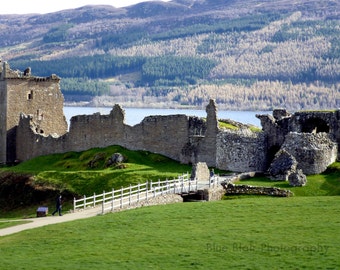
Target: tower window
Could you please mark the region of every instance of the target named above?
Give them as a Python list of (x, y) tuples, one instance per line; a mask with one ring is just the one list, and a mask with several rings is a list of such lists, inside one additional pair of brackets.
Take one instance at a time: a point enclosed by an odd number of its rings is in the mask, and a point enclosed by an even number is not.
[(27, 98), (28, 100), (32, 100), (33, 98), (33, 91), (32, 90), (28, 93)]
[(40, 121), (44, 120), (44, 115), (40, 109), (38, 109), (37, 112), (37, 120)]

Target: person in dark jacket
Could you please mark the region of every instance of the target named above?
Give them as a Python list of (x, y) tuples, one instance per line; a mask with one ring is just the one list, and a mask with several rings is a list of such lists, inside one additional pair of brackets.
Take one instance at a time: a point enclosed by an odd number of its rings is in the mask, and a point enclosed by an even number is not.
[(56, 199), (56, 210), (52, 213), (53, 217), (58, 211), (60, 217), (61, 216), (62, 216), (61, 212), (62, 208), (62, 197), (60, 194)]

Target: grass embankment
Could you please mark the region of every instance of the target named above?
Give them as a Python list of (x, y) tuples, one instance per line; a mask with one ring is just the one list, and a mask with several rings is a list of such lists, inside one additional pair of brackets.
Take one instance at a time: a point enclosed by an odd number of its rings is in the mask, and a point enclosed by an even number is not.
[[(12, 171), (22, 173), (30, 173), (35, 175), (35, 183), (40, 185), (53, 186), (61, 191), (66, 190), (81, 195), (87, 195), (95, 193), (101, 193), (105, 190), (108, 191), (113, 188), (117, 189), (133, 184), (141, 183), (152, 180), (156, 181), (159, 179), (163, 180), (176, 177), (181, 174), (191, 171), (191, 167), (177, 162), (161, 155), (155, 154), (145, 151), (131, 151), (119, 146), (113, 146), (105, 148), (97, 148), (82, 152), (71, 152), (63, 154), (57, 154), (46, 156), (38, 157), (20, 164), (14, 167), (8, 168)], [(106, 166), (106, 161), (115, 153), (121, 153), (125, 159), (123, 164), (115, 166)]]

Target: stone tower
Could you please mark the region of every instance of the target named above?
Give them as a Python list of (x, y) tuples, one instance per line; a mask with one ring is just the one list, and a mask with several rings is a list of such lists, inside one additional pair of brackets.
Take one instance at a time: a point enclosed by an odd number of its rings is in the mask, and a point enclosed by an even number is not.
[(36, 124), (35, 132), (45, 135), (56, 134), (61, 135), (67, 132), (67, 123), (63, 113), (63, 105), (64, 99), (60, 89), (60, 79), (57, 75), (52, 75), (48, 77), (37, 77), (31, 75), (31, 70), (29, 67), (23, 72), (16, 70), (11, 70), (9, 64), (0, 60), (0, 163), (10, 163), (16, 161), (16, 129), (19, 121), (20, 113), (33, 116), (33, 120)]

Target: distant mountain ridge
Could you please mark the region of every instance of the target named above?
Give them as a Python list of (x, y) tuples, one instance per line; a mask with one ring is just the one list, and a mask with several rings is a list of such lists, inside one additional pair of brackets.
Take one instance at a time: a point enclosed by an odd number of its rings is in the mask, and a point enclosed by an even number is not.
[[(169, 2), (156, 1), (144, 2), (124, 8), (116, 8), (106, 5), (92, 5), (45, 14), (7, 15), (0, 15), (0, 45), (3, 49), (9, 46), (13, 46), (27, 42), (36, 42), (29, 46), (25, 44), (30, 50), (35, 48), (31, 46), (38, 46), (41, 39), (52, 29), (63, 24), (73, 24), (75, 35), (70, 35), (70, 39), (95, 37), (110, 31), (124, 30), (128, 31), (132, 26), (139, 25), (144, 27), (152, 32), (171, 30), (171, 24), (185, 21), (189, 18), (193, 23), (198, 23), (203, 19), (215, 20), (225, 18), (231, 19), (251, 14), (280, 11), (285, 13), (299, 11), (299, 9), (306, 18), (312, 16), (322, 19), (331, 18), (340, 19), (340, 5), (338, 1), (318, 1), (314, 0), (310, 1), (305, 0), (295, 1), (293, 5), (290, 0), (271, 1), (239, 0), (218, 1), (214, 0), (174, 0)], [(15, 49), (9, 49), (8, 53), (1, 53), (2, 58), (9, 60), (19, 54), (21, 55), (25, 52), (14, 52)], [(37, 47), (37, 53), (44, 52), (44, 48)], [(161, 27), (157, 29), (158, 22), (160, 22)], [(169, 22), (164, 25), (165, 21)]]
[[(106, 91), (91, 90), (90, 97), (99, 92), (102, 97), (97, 97), (95, 102), (111, 104), (112, 95), (123, 92), (127, 95), (133, 90), (139, 92), (128, 97), (140, 103), (148, 99), (159, 104), (163, 102), (176, 106), (181, 104), (199, 106), (213, 96), (219, 104), (227, 108), (266, 109), (281, 105), (291, 109), (332, 108), (340, 106), (339, 89), (340, 79), (340, 2), (335, 0), (318, 1), (314, 0), (259, 0), (174, 0), (169, 2), (149, 1), (122, 8), (103, 5), (92, 5), (45, 14), (0, 15), (0, 59), (9, 62), (13, 68), (23, 69), (30, 65), (34, 73), (43, 76), (52, 71), (64, 78), (63, 90), (64, 94), (79, 95), (84, 85), (73, 78), (111, 80)], [(273, 93), (266, 89), (270, 83), (273, 89), (278, 88)], [(298, 96), (303, 96), (302, 92), (306, 92), (303, 103)], [(127, 98), (120, 97), (119, 101)]]

